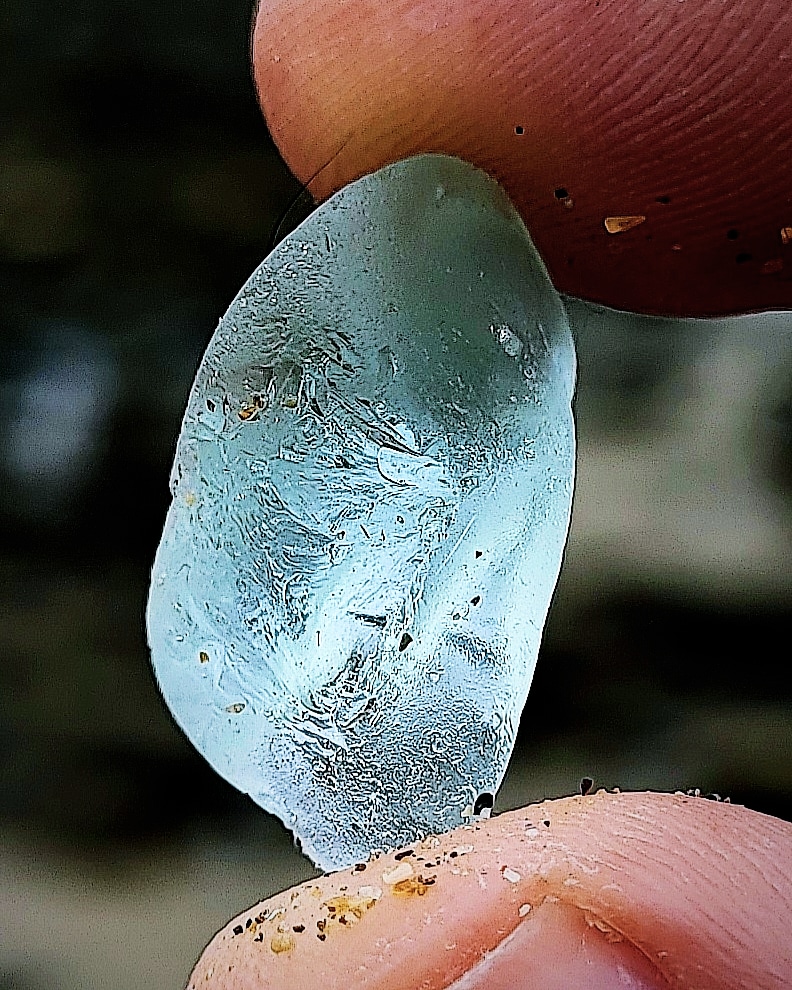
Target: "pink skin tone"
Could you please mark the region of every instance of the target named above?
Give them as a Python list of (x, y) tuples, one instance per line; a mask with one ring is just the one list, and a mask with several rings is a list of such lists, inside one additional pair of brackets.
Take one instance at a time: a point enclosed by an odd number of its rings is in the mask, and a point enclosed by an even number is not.
[[(792, 307), (792, 237), (781, 232), (792, 225), (792, 115), (789, 111), (792, 7), (787, 0), (384, 0), (261, 0), (254, 30), (252, 52), (259, 98), (271, 132), (288, 165), (319, 201), (357, 177), (394, 160), (427, 151), (451, 153), (486, 170), (502, 184), (518, 208), (559, 290), (627, 311), (694, 317)], [(618, 233), (609, 233), (604, 221), (622, 215), (641, 221)]]
[(601, 988), (712, 990), (779, 990), (792, 984), (792, 824), (733, 805), (679, 795), (648, 793), (600, 793), (545, 802), (414, 845), (409, 855), (390, 854), (284, 892), (243, 912), (215, 936), (190, 976), (189, 990), (211, 987), (223, 990), (356, 990), (557, 990)]
[[(468, 159), (500, 180), (520, 210), (560, 290), (626, 310), (691, 317), (792, 307), (792, 115), (789, 111), (792, 8), (785, 0), (752, 0), (750, 6), (713, 0), (524, 0), (262, 0), (253, 35), (254, 73), (267, 123), (287, 162), (319, 200), (384, 163), (425, 151), (442, 151)], [(394, 853), (298, 887), (245, 910), (213, 938), (190, 977), (189, 990), (357, 990), (558, 990), (604, 988), (711, 990), (792, 988), (792, 825), (741, 807), (677, 795), (600, 793), (538, 804), (416, 845), (403, 859)], [(603, 220), (620, 214), (644, 218), (621, 233), (609, 234)]]

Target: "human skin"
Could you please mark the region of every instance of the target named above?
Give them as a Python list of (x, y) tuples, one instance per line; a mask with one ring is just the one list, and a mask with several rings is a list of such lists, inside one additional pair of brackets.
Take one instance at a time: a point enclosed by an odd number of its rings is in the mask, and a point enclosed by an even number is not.
[[(792, 307), (792, 6), (785, 0), (319, 0), (262, 0), (251, 39), (255, 79), (268, 126), (287, 163), (318, 200), (385, 164), (421, 152), (445, 152), (477, 164), (501, 182), (522, 215), (559, 291), (626, 311), (679, 316), (711, 316)], [(629, 230), (608, 234), (606, 218), (645, 217)]]
[(283, 990), (547, 990), (609, 988), (700, 990), (774, 990), (792, 986), (792, 824), (736, 806), (678, 794), (600, 793), (544, 802), (412, 846), (408, 855), (393, 853), (310, 882), (248, 908), (215, 936), (192, 973), (187, 990), (261, 990), (275, 986)]
[[(792, 7), (783, 0), (724, 3), (720, 0), (389, 0), (263, 0), (252, 41), (255, 79), (269, 128), (288, 164), (318, 200), (385, 164), (420, 152), (446, 152), (475, 163), (500, 181), (520, 211), (559, 290), (624, 310), (687, 317), (792, 308), (792, 124), (789, 71), (792, 61)], [(600, 793), (535, 805), (423, 843), (401, 860), (396, 853), (318, 880), (250, 907), (214, 937), (191, 974), (189, 988), (343, 990), (505, 990), (618, 987), (774, 990), (792, 986), (792, 825), (739, 807), (681, 795)], [(604, 220), (624, 216), (644, 219), (619, 233), (609, 233)]]

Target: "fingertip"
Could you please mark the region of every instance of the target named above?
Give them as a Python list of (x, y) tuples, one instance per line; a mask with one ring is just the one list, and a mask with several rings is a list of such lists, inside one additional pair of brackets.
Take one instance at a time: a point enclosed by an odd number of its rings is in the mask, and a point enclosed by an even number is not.
[(471, 161), (501, 182), (522, 215), (559, 291), (625, 310), (675, 316), (710, 316), (792, 306), (792, 251), (780, 232), (792, 225), (792, 188), (788, 166), (792, 145), (792, 115), (788, 113), (786, 52), (792, 39), (792, 7), (781, 0), (755, 0), (728, 17), (720, 0), (691, 0), (681, 5), (658, 0), (572, 0), (560, 6), (553, 0), (531, 0), (518, 6), (508, 0), (395, 0), (385, 4), (362, 0), (262, 0), (253, 41), (254, 70), (264, 115), (287, 163), (319, 199), (385, 164), (422, 152), (442, 152)]
[(590, 990), (611, 990), (615, 987), (626, 987), (630, 990), (668, 990), (668, 983), (651, 960), (632, 944), (620, 938), (611, 930), (603, 931), (588, 921), (583, 911), (548, 897), (532, 914), (530, 922), (524, 920), (516, 929), (458, 980), (449, 986), (447, 990), (569, 990), (575, 988)]
[[(263, 903), (233, 921), (213, 940), (196, 968), (190, 986), (249, 990), (269, 986), (352, 990), (356, 987), (440, 990), (465, 979), (458, 990), (480, 986), (550, 986), (567, 965), (567, 985), (574, 984), (575, 965), (587, 972), (617, 973), (619, 965), (641, 986), (670, 985), (681, 988), (788, 987), (792, 961), (788, 935), (792, 906), (792, 825), (736, 806), (671, 794), (598, 794), (538, 804), (419, 844), (412, 850), (375, 859), (360, 867), (327, 876)], [(510, 983), (515, 973), (538, 982)], [(574, 954), (584, 942), (589, 956)]]

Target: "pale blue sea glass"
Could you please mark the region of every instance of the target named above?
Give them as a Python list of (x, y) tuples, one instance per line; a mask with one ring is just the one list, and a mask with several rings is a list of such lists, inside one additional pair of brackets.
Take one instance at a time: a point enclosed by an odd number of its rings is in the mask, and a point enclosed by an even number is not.
[(325, 203), (271, 253), (238, 294), (209, 344), (190, 395), (171, 478), (172, 501), (154, 566), (148, 612), (148, 632), (157, 679), (178, 724), (217, 771), (292, 828), (309, 857), (325, 869), (343, 867), (379, 850), (462, 824), (498, 790), (510, 756), (563, 552), (570, 514), (574, 466), (573, 393), (576, 361), (566, 313), (518, 216), (497, 184), (471, 166), (444, 156), (420, 156), (359, 180)]

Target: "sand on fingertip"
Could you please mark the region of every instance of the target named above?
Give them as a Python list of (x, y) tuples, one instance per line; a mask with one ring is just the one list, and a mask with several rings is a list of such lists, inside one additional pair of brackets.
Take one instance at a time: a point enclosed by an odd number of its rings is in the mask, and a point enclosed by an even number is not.
[(253, 73), (269, 131), (290, 169), (318, 200), (386, 164), (428, 151), (453, 155), (482, 168), (501, 183), (522, 216), (559, 292), (614, 308), (662, 316), (699, 317), (792, 308), (792, 260), (784, 231), (791, 223), (789, 158), (792, 139), (788, 53), (792, 39), (792, 5), (782, 0), (724, 4), (724, 0), (566, 0), (388, 0), (260, 0), (252, 40)]
[(675, 987), (789, 988), (792, 969), (792, 825), (741, 807), (678, 794), (603, 792), (544, 802), (448, 833), (307, 883), (262, 902), (237, 916), (211, 940), (189, 979), (188, 990), (261, 990), (268, 987), (333, 990), (361, 988), (443, 990), (476, 968), (521, 926), (535, 924), (545, 903), (570, 909), (607, 942), (625, 942), (647, 958), (660, 978)]

